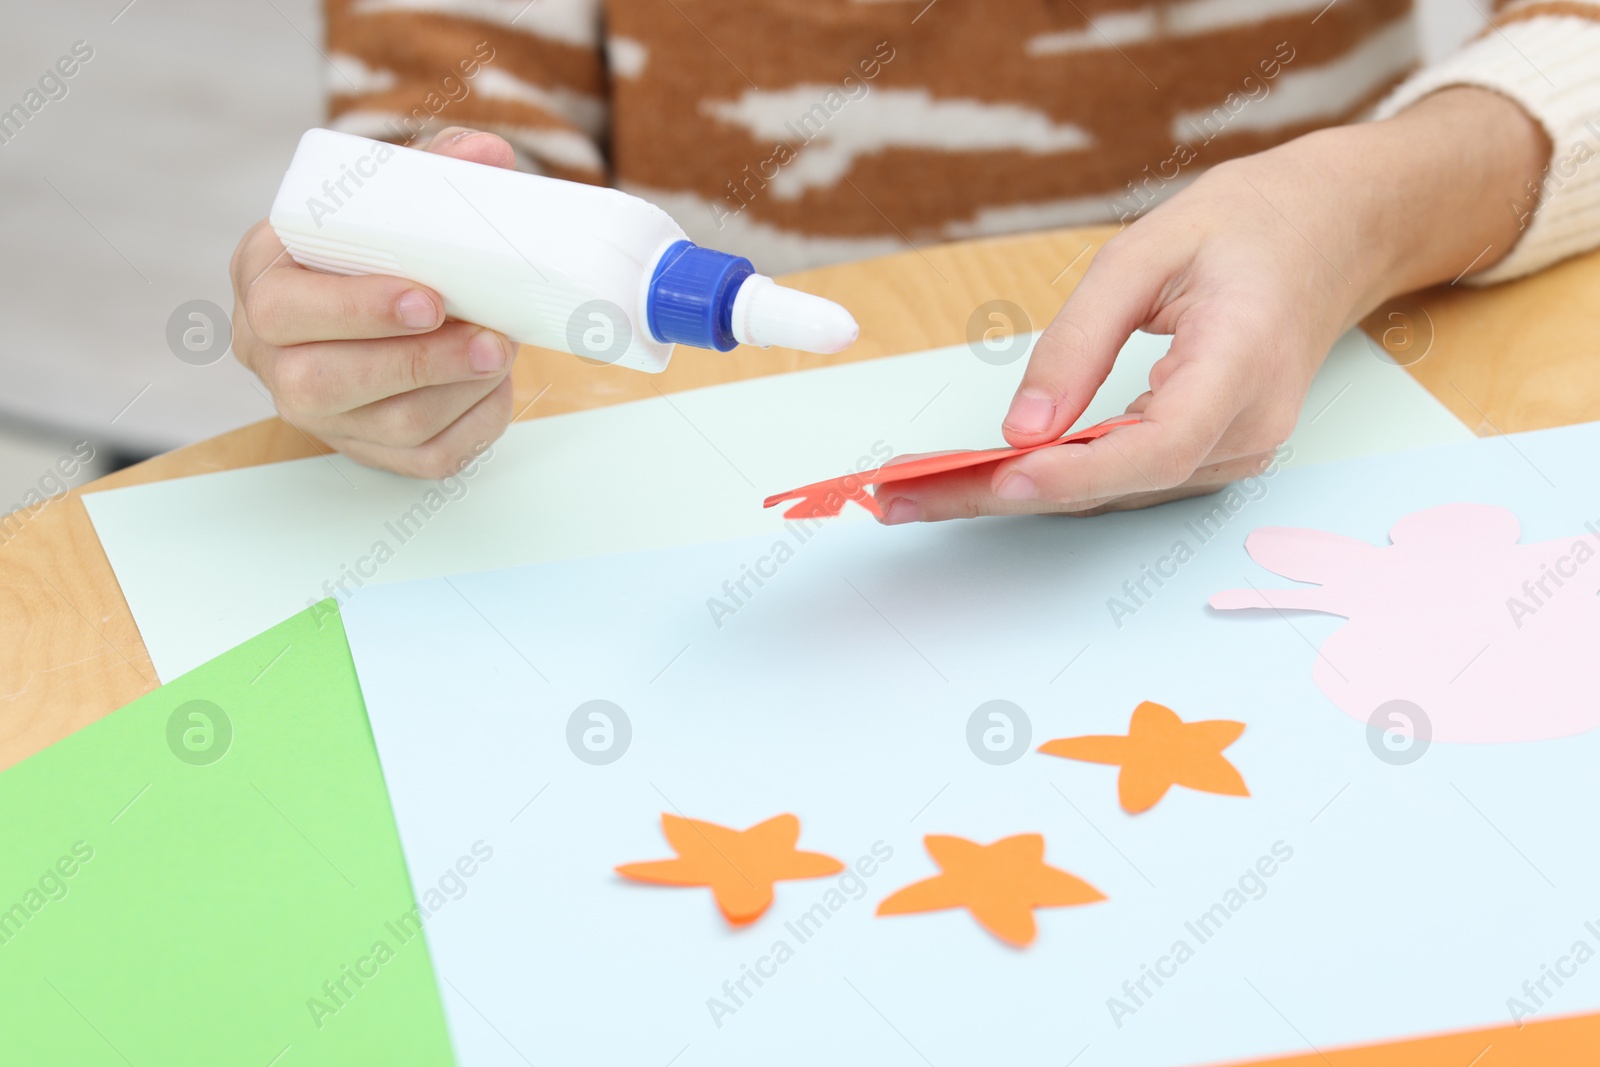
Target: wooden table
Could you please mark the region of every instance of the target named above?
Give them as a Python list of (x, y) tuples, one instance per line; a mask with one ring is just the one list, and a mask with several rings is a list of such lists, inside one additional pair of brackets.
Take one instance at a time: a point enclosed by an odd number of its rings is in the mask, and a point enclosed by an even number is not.
[[(173, 452), (96, 481), (23, 517), (21, 529), (0, 546), (0, 769), (11, 765), (157, 686), (154, 670), (79, 497), (86, 492), (306, 456), (322, 449), (275, 418)], [(785, 281), (846, 303), (858, 315), (863, 336), (848, 354), (835, 357), (755, 351), (677, 359), (665, 375), (650, 376), (585, 364), (565, 354), (525, 349), (514, 372), (518, 409), (537, 417), (735, 380), (958, 343), (976, 306), (996, 298), (1020, 304), (1036, 328), (1049, 320), (1112, 229), (1066, 231), (945, 246), (794, 275)], [(1416, 296), (1409, 325), (1421, 337), (1399, 338), (1409, 371), (1480, 436), (1600, 419), (1600, 252), (1520, 282), (1485, 291), (1445, 288)], [(1399, 1063), (1452, 1065), (1483, 1062), (1516, 1067), (1575, 1062), (1576, 1051), (1600, 1045), (1600, 1015), (1415, 1039), (1402, 1044), (1327, 1051), (1258, 1062), (1255, 1067), (1371, 1067)], [(1368, 321), (1369, 334), (1379, 335), (1391, 323)]]
[[(0, 770), (15, 763), (156, 687), (153, 667), (80, 498), (86, 492), (302, 457), (322, 450), (293, 427), (272, 418), (164, 455), (88, 484), (19, 518), (22, 527), (0, 545)], [(850, 306), (862, 326), (861, 339), (847, 354), (831, 357), (754, 349), (677, 359), (665, 374), (652, 376), (586, 364), (565, 354), (525, 348), (514, 371), (518, 410), (538, 397), (522, 417), (539, 417), (729, 381), (960, 343), (975, 307), (994, 298), (1021, 305), (1036, 329), (1050, 319), (1113, 228), (1060, 231), (947, 245), (792, 275), (785, 281)], [(1530, 279), (1484, 291), (1445, 287), (1416, 297), (1426, 315), (1415, 318), (1428, 354), (1407, 369), (1480, 435), (1536, 429), (1600, 418), (1600, 252), (1558, 266)]]

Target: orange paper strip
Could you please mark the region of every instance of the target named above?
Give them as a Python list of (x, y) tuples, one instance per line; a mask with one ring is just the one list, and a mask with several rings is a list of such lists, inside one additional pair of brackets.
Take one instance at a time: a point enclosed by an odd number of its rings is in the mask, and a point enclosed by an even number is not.
[(984, 845), (955, 836), (929, 835), (924, 839), (926, 849), (943, 873), (898, 890), (880, 903), (876, 913), (881, 916), (964, 908), (991, 934), (1017, 947), (1029, 945), (1036, 937), (1035, 908), (1083, 905), (1107, 899), (1086, 881), (1044, 863), (1044, 838), (1038, 834), (1022, 834)]
[(794, 814), (782, 814), (742, 831), (666, 813), (662, 815), (663, 832), (678, 858), (621, 865), (615, 869), (626, 878), (661, 885), (709, 887), (723, 915), (733, 925), (745, 925), (758, 919), (772, 903), (776, 881), (818, 878), (844, 871), (844, 864), (825, 854), (796, 850), (801, 825)]
[(790, 500), (797, 501), (783, 513), (785, 518), (820, 518), (840, 515), (846, 501), (853, 500), (880, 518), (883, 512), (867, 488), (998, 462), (1045, 448), (1097, 439), (1115, 428), (1140, 422), (1138, 415), (1125, 415), (1109, 420), (1059, 439), (1023, 448), (1004, 448), (924, 456), (891, 463), (879, 468), (829, 479), (768, 497), (763, 506), (768, 508)]
[(1524, 1021), (1519, 1024), (1337, 1048), (1325, 1047), (1301, 1054), (1231, 1062), (1231, 1067), (1578, 1067), (1594, 1063), (1600, 1044), (1600, 1013), (1537, 1021)]
[(1231, 796), (1249, 796), (1248, 788), (1238, 770), (1220, 753), (1240, 737), (1246, 726), (1228, 719), (1186, 723), (1168, 708), (1146, 700), (1133, 711), (1127, 736), (1083, 736), (1049, 741), (1039, 747), (1038, 752), (1075, 760), (1121, 766), (1118, 782), (1120, 804), (1126, 811), (1136, 814), (1151, 809), (1176, 784), (1195, 790)]

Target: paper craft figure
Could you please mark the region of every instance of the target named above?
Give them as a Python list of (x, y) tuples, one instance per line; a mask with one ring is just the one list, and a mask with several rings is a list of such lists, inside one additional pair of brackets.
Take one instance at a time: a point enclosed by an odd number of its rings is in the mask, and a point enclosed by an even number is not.
[(1076, 906), (1108, 899), (1089, 883), (1044, 862), (1044, 839), (1039, 833), (1011, 836), (986, 845), (955, 836), (927, 835), (923, 843), (942, 873), (900, 889), (881, 902), (876, 915), (885, 916), (964, 908), (991, 934), (1019, 948), (1030, 944), (1036, 936), (1035, 908)]
[(1042, 753), (1080, 761), (1121, 766), (1118, 781), (1119, 800), (1124, 810), (1134, 815), (1151, 809), (1175, 784), (1206, 792), (1234, 796), (1250, 796), (1241, 774), (1222, 754), (1245, 730), (1244, 724), (1224, 719), (1186, 723), (1167, 707), (1146, 700), (1133, 711), (1127, 736), (1082, 736), (1048, 741), (1037, 750)]
[(1263, 528), (1250, 533), (1245, 545), (1253, 560), (1283, 577), (1320, 584), (1317, 588), (1227, 590), (1210, 598), (1212, 608), (1325, 612), (1350, 620), (1322, 644), (1312, 670), (1316, 684), (1344, 713), (1368, 723), (1383, 704), (1400, 699), (1416, 705), (1425, 720), (1412, 727), (1423, 741), (1483, 743), (1546, 739), (1575, 735), (1600, 726), (1600, 698), (1595, 697), (1595, 654), (1600, 642), (1600, 531), (1532, 544), (1519, 544), (1520, 522), (1510, 510), (1486, 504), (1455, 503), (1409, 514), (1393, 525), (1387, 547), (1313, 529)]
[(742, 831), (666, 813), (662, 815), (663, 834), (679, 856), (674, 859), (620, 865), (615, 869), (626, 878), (660, 885), (709, 887), (724, 917), (735, 926), (747, 925), (760, 917), (774, 901), (774, 882), (822, 877), (844, 871), (843, 863), (825, 854), (796, 850), (801, 825), (794, 814), (782, 814)]
[(847, 501), (853, 500), (876, 516), (882, 517), (882, 510), (867, 488), (936, 474), (994, 463), (1041, 449), (1066, 444), (1087, 442), (1106, 435), (1113, 429), (1139, 422), (1139, 415), (1126, 415), (1114, 418), (1064, 437), (1034, 446), (945, 453), (911, 458), (866, 471), (849, 474), (804, 486), (768, 497), (762, 506), (769, 508), (790, 500), (797, 501), (783, 513), (785, 518), (819, 518), (839, 515)]

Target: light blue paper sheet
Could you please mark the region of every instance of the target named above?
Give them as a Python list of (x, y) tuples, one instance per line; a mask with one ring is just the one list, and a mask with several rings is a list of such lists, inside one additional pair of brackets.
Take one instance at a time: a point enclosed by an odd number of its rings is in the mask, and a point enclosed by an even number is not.
[[(1397, 518), (1432, 505), (1473, 500), (1512, 508), (1528, 541), (1574, 535), (1599, 516), (1600, 423), (1290, 470), (1244, 487), (1238, 510), (1217, 515), (1218, 497), (1086, 520), (1028, 518), (903, 527), (826, 523), (803, 540), (794, 528), (740, 540), (368, 589), (346, 609), (346, 622), (413, 879), (438, 871), (473, 836), (495, 834), (496, 869), (427, 931), (463, 1067), (539, 1062), (813, 1065), (828, 1062), (1176, 1067), (1509, 1023), (1525, 983), (1582, 939), (1599, 946), (1600, 854), (1586, 844), (1600, 801), (1600, 733), (1521, 745), (1434, 745), (1409, 766), (1377, 758), (1365, 725), (1334, 707), (1311, 683), (1316, 645), (1342, 623), (1326, 615), (1214, 614), (1204, 603), (1217, 590), (1288, 585), (1251, 562), (1241, 543), (1259, 525), (1313, 526), (1382, 544)], [(1124, 732), (1135, 704), (1158, 700), (1186, 719), (1239, 719), (1248, 729), (1228, 751), (1253, 793), (1244, 799), (1176, 789), (1151, 812), (1131, 817), (1117, 806), (1116, 769), (1027, 754), (994, 766), (969, 746), (969, 717), (997, 698), (1022, 708), (1033, 748), (1051, 737)], [(613, 875), (616, 864), (671, 856), (657, 821), (664, 810), (740, 828), (785, 811), (802, 818), (801, 844), (848, 862), (893, 850), (868, 877), (780, 883), (772, 910), (747, 930), (730, 930), (704, 890), (642, 886)], [(994, 940), (961, 911), (875, 919), (875, 905), (892, 891), (936, 873), (920, 842), (930, 832), (987, 841), (1029, 831), (1046, 836), (1046, 859), (1099, 887), (1106, 903), (1038, 911), (1039, 939), (1022, 952)], [(630, 735), (620, 759), (600, 765), (580, 734), (608, 723), (573, 712), (594, 699), (622, 708)], [(1194, 557), (1129, 616), (1107, 604), (1182, 539)], [(1532, 1017), (1600, 1010), (1600, 961), (1579, 969)], [(1203, 941), (1191, 925), (1221, 902), (1229, 914)], [(1248, 877), (1276, 853), (1271, 877)], [(1146, 967), (1174, 972), (1157, 987)]]

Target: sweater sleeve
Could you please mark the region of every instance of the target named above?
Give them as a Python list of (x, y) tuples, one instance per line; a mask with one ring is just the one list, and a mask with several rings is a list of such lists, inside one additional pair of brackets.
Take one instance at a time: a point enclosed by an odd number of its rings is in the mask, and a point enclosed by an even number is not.
[(604, 140), (608, 110), (599, 0), (325, 0), (330, 124), (335, 129), (398, 143), (424, 142), (436, 131), (452, 124), (482, 129), (504, 136), (516, 149), (520, 169), (596, 184), (608, 178)]
[(1495, 91), (1516, 102), (1543, 126), (1552, 143), (1552, 156), (1538, 188), (1523, 200), (1506, 206), (1522, 220), (1521, 239), (1501, 261), (1467, 279), (1468, 284), (1489, 284), (1529, 274), (1574, 254), (1600, 247), (1600, 0), (1523, 0), (1503, 6), (1487, 30), (1459, 53), (1412, 76), (1377, 107), (1375, 118), (1388, 118), (1430, 93), (1452, 86), (1475, 86)]

